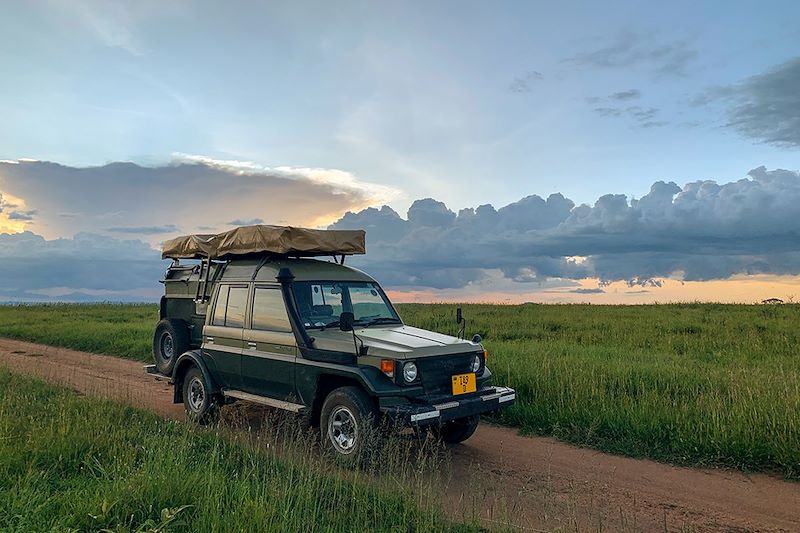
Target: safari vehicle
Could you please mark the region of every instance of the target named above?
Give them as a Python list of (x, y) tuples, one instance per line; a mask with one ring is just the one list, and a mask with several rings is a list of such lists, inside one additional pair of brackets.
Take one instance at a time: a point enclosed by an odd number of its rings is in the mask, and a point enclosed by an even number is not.
[[(173, 260), (163, 280), (165, 288), (153, 341), (154, 363), (146, 371), (174, 384), (174, 403), (184, 403), (189, 418), (203, 425), (214, 420), (221, 405), (240, 399), (303, 414), (315, 426), (319, 425), (323, 442), (340, 456), (352, 456), (362, 447), (367, 426), (387, 417), (404, 425), (433, 429), (445, 442), (458, 443), (472, 436), (482, 415), (515, 402), (514, 389), (491, 386), (486, 354), (477, 335), (472, 341), (454, 337), (404, 325), (383, 289), (370, 275), (345, 265), (345, 256), (365, 253), (364, 231), (331, 231), (261, 225), (241, 227), (222, 234), (179, 237), (165, 243), (161, 257)], [(197, 260), (183, 265), (181, 260)]]

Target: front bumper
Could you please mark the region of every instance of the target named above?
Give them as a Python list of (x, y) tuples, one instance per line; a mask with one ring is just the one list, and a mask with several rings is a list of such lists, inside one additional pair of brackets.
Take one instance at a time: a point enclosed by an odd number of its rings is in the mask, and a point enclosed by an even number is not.
[(451, 396), (438, 401), (379, 406), (382, 413), (397, 421), (416, 426), (424, 426), (434, 424), (438, 424), (452, 420), (493, 412), (513, 404), (516, 398), (515, 390), (507, 387), (499, 387), (489, 386), (481, 389), (465, 397)]

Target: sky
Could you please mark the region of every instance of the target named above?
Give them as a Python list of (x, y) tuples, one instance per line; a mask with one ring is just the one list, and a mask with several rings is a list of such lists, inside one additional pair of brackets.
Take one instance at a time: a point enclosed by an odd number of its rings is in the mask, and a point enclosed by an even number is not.
[[(353, 263), (368, 270), (400, 300), (556, 301), (609, 303), (690, 300), (755, 301), (770, 297), (793, 298), (800, 273), (800, 254), (794, 251), (800, 229), (800, 33), (797, 2), (496, 2), (240, 2), (235, 7), (209, 2), (117, 2), (52, 0), (5, 4), (0, 22), (0, 252), (0, 300), (81, 299), (154, 299), (165, 264), (158, 260), (158, 243), (177, 234), (220, 231), (242, 224), (259, 223), (368, 229), (368, 254)], [(113, 270), (139, 265), (113, 281), (95, 275), (98, 262)]]

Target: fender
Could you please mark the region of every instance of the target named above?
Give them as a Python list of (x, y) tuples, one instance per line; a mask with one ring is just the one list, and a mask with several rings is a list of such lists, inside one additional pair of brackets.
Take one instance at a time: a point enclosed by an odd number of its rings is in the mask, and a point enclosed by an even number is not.
[(174, 386), (174, 394), (173, 403), (183, 403), (182, 393), (183, 381), (183, 376), (190, 366), (195, 366), (200, 369), (207, 384), (209, 384), (209, 393), (214, 394), (219, 393), (221, 389), (212, 378), (203, 359), (201, 349), (186, 351), (177, 360), (173, 370), (172, 379)]

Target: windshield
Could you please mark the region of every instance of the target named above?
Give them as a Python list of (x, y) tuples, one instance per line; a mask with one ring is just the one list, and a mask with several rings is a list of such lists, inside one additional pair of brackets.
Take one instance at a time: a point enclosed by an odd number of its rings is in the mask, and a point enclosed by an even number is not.
[(344, 312), (353, 312), (355, 325), (366, 327), (379, 324), (398, 324), (402, 323), (383, 292), (376, 283), (368, 282), (294, 282), (295, 297), (302, 322), (306, 328), (320, 328), (338, 326), (340, 314)]

